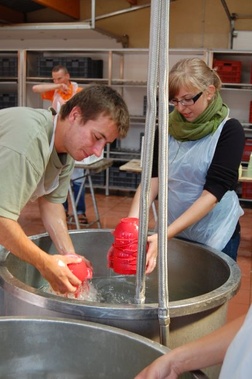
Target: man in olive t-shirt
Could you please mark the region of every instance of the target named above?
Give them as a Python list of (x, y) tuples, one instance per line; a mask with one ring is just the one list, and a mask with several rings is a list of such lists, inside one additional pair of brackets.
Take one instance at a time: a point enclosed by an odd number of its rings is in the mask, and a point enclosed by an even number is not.
[[(91, 155), (100, 156), (105, 144), (113, 142), (117, 137), (122, 138), (126, 136), (129, 126), (129, 116), (127, 107), (121, 96), (109, 86), (92, 85), (79, 92), (61, 107), (59, 115), (54, 117), (50, 111), (23, 107), (7, 108), (0, 111), (0, 157), (1, 175), (0, 198), (0, 243), (13, 254), (36, 267), (44, 278), (49, 282), (54, 290), (61, 293), (76, 292), (76, 287), (81, 284), (79, 279), (68, 269), (67, 264), (81, 261), (81, 256), (71, 257), (65, 255), (76, 253), (67, 229), (65, 212), (62, 204), (66, 198), (71, 174), (75, 160), (79, 161)], [(59, 254), (55, 255), (49, 255), (27, 237), (17, 221), (21, 211), (28, 201), (38, 199), (42, 220)]]

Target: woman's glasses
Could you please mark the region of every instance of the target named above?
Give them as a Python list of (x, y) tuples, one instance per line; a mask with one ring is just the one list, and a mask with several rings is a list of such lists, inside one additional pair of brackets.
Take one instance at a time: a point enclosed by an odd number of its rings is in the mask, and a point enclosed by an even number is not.
[(185, 98), (180, 100), (174, 99), (170, 100), (169, 103), (175, 106), (178, 106), (179, 103), (184, 106), (189, 106), (194, 105), (199, 98), (200, 98), (203, 93), (203, 92), (198, 93), (198, 94), (191, 98)]

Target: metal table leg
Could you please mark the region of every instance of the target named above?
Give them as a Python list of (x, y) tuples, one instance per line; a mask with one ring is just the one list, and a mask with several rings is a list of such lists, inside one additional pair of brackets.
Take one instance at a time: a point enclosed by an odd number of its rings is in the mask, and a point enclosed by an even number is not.
[(69, 194), (72, 207), (74, 219), (76, 225), (76, 229), (80, 229), (80, 226), (77, 213), (75, 201), (73, 192), (72, 187), (70, 182), (69, 187)]
[(92, 178), (89, 169), (87, 169), (86, 172), (86, 176), (88, 177), (90, 190), (93, 203), (95, 213), (96, 217), (96, 220), (92, 223), (97, 222), (98, 227), (101, 228), (100, 218), (99, 214), (96, 200), (93, 187)]

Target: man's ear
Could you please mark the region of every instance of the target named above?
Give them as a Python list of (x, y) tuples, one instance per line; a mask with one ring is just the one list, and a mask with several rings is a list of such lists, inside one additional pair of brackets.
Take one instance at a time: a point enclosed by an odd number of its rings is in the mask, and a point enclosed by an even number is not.
[(80, 112), (80, 108), (77, 106), (75, 106), (75, 108), (74, 106), (69, 114), (69, 120), (71, 121), (75, 121), (79, 116), (80, 118), (81, 113)]

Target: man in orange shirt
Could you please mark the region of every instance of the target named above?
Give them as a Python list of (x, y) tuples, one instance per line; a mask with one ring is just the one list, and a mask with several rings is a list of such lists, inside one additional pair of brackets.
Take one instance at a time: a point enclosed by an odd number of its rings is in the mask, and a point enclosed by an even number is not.
[[(52, 75), (53, 83), (44, 83), (32, 86), (33, 92), (40, 93), (43, 100), (47, 100), (52, 102), (52, 108), (58, 113), (62, 104), (63, 104), (78, 92), (82, 90), (77, 83), (70, 80), (70, 75), (66, 67), (61, 65), (56, 65), (52, 70)], [(87, 224), (88, 222), (85, 212), (85, 190), (83, 186), (83, 188), (78, 202), (77, 209), (78, 217), (80, 223)], [(73, 184), (73, 189), (75, 198), (77, 198), (78, 193), (82, 182), (74, 179)], [(75, 169), (73, 175), (72, 179), (78, 178), (82, 175), (82, 171), (80, 174), (80, 169)], [(68, 201), (64, 205), (66, 212), (68, 212)]]
[(57, 65), (52, 70), (52, 75), (53, 83), (45, 83), (34, 85), (32, 89), (36, 93), (40, 93), (43, 100), (48, 100), (52, 102), (52, 106), (58, 114), (60, 106), (68, 100), (76, 93), (83, 89), (79, 87), (77, 83), (70, 80), (70, 74), (65, 66)]

